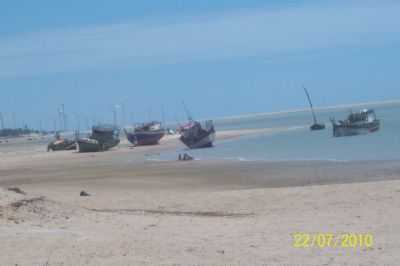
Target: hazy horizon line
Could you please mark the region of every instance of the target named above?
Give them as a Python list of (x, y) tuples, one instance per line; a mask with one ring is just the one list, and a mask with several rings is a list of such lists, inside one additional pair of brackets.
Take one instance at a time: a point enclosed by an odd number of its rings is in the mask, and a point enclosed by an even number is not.
[[(199, 121), (212, 120), (223, 120), (247, 118), (261, 116), (272, 116), (277, 115), (297, 113), (306, 112), (310, 112), (310, 108), (302, 108), (300, 109), (284, 110), (280, 111), (268, 112), (260, 112), (241, 114), (229, 116), (223, 116), (211, 119), (199, 119)], [(314, 107), (314, 110), (318, 111), (322, 111), (337, 110), (344, 109), (352, 107), (358, 107), (375, 106), (395, 104), (400, 104), (400, 98), (395, 100), (389, 100), (377, 101), (365, 102), (346, 104), (342, 104), (329, 106), (319, 107)]]

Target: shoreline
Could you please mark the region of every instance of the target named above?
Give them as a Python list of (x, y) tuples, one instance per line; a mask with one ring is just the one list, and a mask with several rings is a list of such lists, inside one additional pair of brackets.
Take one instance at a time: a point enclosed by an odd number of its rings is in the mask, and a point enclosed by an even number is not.
[[(15, 144), (23, 150), (0, 154), (0, 250), (0, 262), (5, 265), (112, 265), (116, 266), (135, 265), (217, 265), (346, 265), (396, 265), (400, 259), (399, 252), (400, 216), (397, 209), (400, 204), (400, 160), (338, 161), (313, 160), (257, 161), (205, 160), (184, 161), (149, 161), (151, 156), (184, 148), (176, 136), (169, 136), (156, 146), (133, 147), (124, 139), (118, 148), (98, 153), (79, 153), (72, 151), (46, 152), (42, 143)], [(375, 240), (373, 248), (345, 249), (293, 248), (293, 234), (298, 232), (311, 233), (335, 233), (372, 234)], [(279, 134), (292, 128), (266, 128), (262, 129), (229, 130), (218, 132), (218, 141), (230, 141), (251, 136)]]
[[(192, 150), (185, 150), (185, 146), (179, 142), (177, 135), (168, 135), (161, 140), (160, 145), (134, 147), (123, 137), (119, 146), (106, 152), (96, 153), (79, 153), (76, 151), (68, 151), (46, 152), (47, 145), (45, 140), (31, 141), (11, 142), (6, 144), (0, 145), (0, 172), (2, 167), (7, 169), (10, 166), (21, 166), (28, 165), (43, 160), (50, 164), (58, 165), (61, 160), (71, 160), (75, 162), (92, 158), (96, 158), (106, 164), (114, 164), (119, 158), (123, 160), (131, 158), (131, 163), (136, 162), (176, 162), (175, 158), (169, 157), (161, 158), (156, 156), (171, 154), (169, 155), (187, 152), (190, 154)], [(360, 160), (356, 158), (343, 160), (334, 158), (302, 158), (284, 159), (278, 158), (274, 159), (268, 158), (252, 158), (244, 156), (227, 156), (214, 157), (195, 157), (195, 161), (200, 161), (243, 162), (273, 163), (290, 162), (334, 162), (349, 163), (361, 161), (366, 162), (371, 161), (370, 159)], [(303, 130), (308, 127), (296, 126), (298, 127), (282, 127), (268, 128), (246, 129), (222, 130), (217, 133), (217, 145), (220, 143), (261, 136), (271, 136), (282, 133)], [(392, 159), (383, 159), (377, 161), (394, 161), (398, 158)], [(12, 147), (21, 147), (13, 151)], [(46, 141), (51, 141), (50, 137)]]

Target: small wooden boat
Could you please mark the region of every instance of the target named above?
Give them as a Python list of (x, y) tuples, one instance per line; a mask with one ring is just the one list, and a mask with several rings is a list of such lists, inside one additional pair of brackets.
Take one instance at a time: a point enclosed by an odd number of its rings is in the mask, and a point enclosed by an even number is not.
[(214, 128), (213, 121), (210, 120), (205, 122), (205, 129), (199, 122), (195, 121), (189, 121), (189, 123), (179, 128), (180, 135), (181, 135), (180, 139), (188, 148), (193, 149), (212, 147), (215, 140), (215, 134), (216, 132)]
[(99, 141), (95, 139), (87, 138), (79, 138), (77, 141), (79, 149), (79, 152), (83, 153), (86, 152), (99, 152), (103, 150)]
[(55, 140), (49, 143), (47, 147), (47, 151), (53, 151), (72, 150), (76, 150), (77, 146), (76, 141), (68, 139), (62, 138), (59, 132), (56, 132), (55, 136)]
[(160, 122), (153, 121), (153, 122), (143, 124), (143, 125), (136, 127), (135, 127), (133, 132), (129, 132), (128, 130), (124, 129), (126, 135), (128, 140), (134, 145), (136, 146), (147, 145), (155, 145), (159, 144), (159, 142), (165, 135), (165, 131)]
[(304, 90), (308, 100), (312, 114), (314, 124), (310, 126), (310, 130), (313, 131), (320, 130), (324, 130), (325, 128), (325, 124), (318, 123), (316, 116), (311, 99), (310, 95), (308, 91), (304, 86), (303, 88)]
[(119, 130), (114, 127), (110, 126), (97, 126), (92, 128), (92, 134), (87, 138), (78, 138), (77, 143), (79, 148), (79, 152), (95, 152), (106, 151), (116, 146), (120, 143), (119, 134)]
[(179, 132), (180, 136), (180, 141), (185, 144), (188, 148), (193, 149), (206, 148), (213, 147), (213, 142), (215, 141), (215, 137), (216, 133), (212, 119), (205, 122), (205, 127), (203, 128), (200, 122), (194, 120), (184, 102), (182, 102), (185, 111), (188, 119), (188, 123), (184, 126), (180, 126), (177, 131)]
[(48, 144), (47, 151), (54, 151), (71, 150), (76, 150), (77, 146), (75, 141), (67, 139), (58, 139), (60, 140), (56, 140)]

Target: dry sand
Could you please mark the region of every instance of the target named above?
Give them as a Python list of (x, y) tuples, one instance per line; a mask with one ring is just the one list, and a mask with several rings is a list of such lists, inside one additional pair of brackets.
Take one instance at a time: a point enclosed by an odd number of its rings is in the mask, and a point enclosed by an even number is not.
[[(150, 162), (145, 160), (147, 154), (155, 153), (176, 147), (177, 139), (171, 138), (163, 141), (163, 145), (131, 149), (125, 141), (118, 149), (103, 153), (81, 154), (70, 152), (49, 153), (28, 151), (0, 155), (0, 265), (397, 265), (400, 260), (400, 165), (398, 161), (344, 162), (241, 162), (215, 161), (167, 162)], [(307, 249), (294, 249), (291, 235), (296, 232), (371, 233), (376, 237), (374, 247), (370, 249), (311, 248)], [(239, 136), (244, 132), (232, 132), (221, 136), (226, 139)], [(8, 191), (8, 187), (19, 187), (26, 195)], [(81, 190), (89, 192), (91, 197), (79, 197)]]

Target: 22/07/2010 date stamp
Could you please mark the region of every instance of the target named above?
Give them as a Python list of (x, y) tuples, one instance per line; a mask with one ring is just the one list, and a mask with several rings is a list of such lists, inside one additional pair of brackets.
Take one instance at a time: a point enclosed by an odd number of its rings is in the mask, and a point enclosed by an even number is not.
[(339, 248), (343, 249), (352, 248), (354, 249), (359, 248), (372, 248), (374, 244), (374, 236), (369, 233), (364, 234), (348, 233), (337, 234), (329, 233), (296, 233), (292, 235), (293, 237), (293, 247), (302, 249), (313, 248), (318, 248), (322, 249), (331, 248)]

